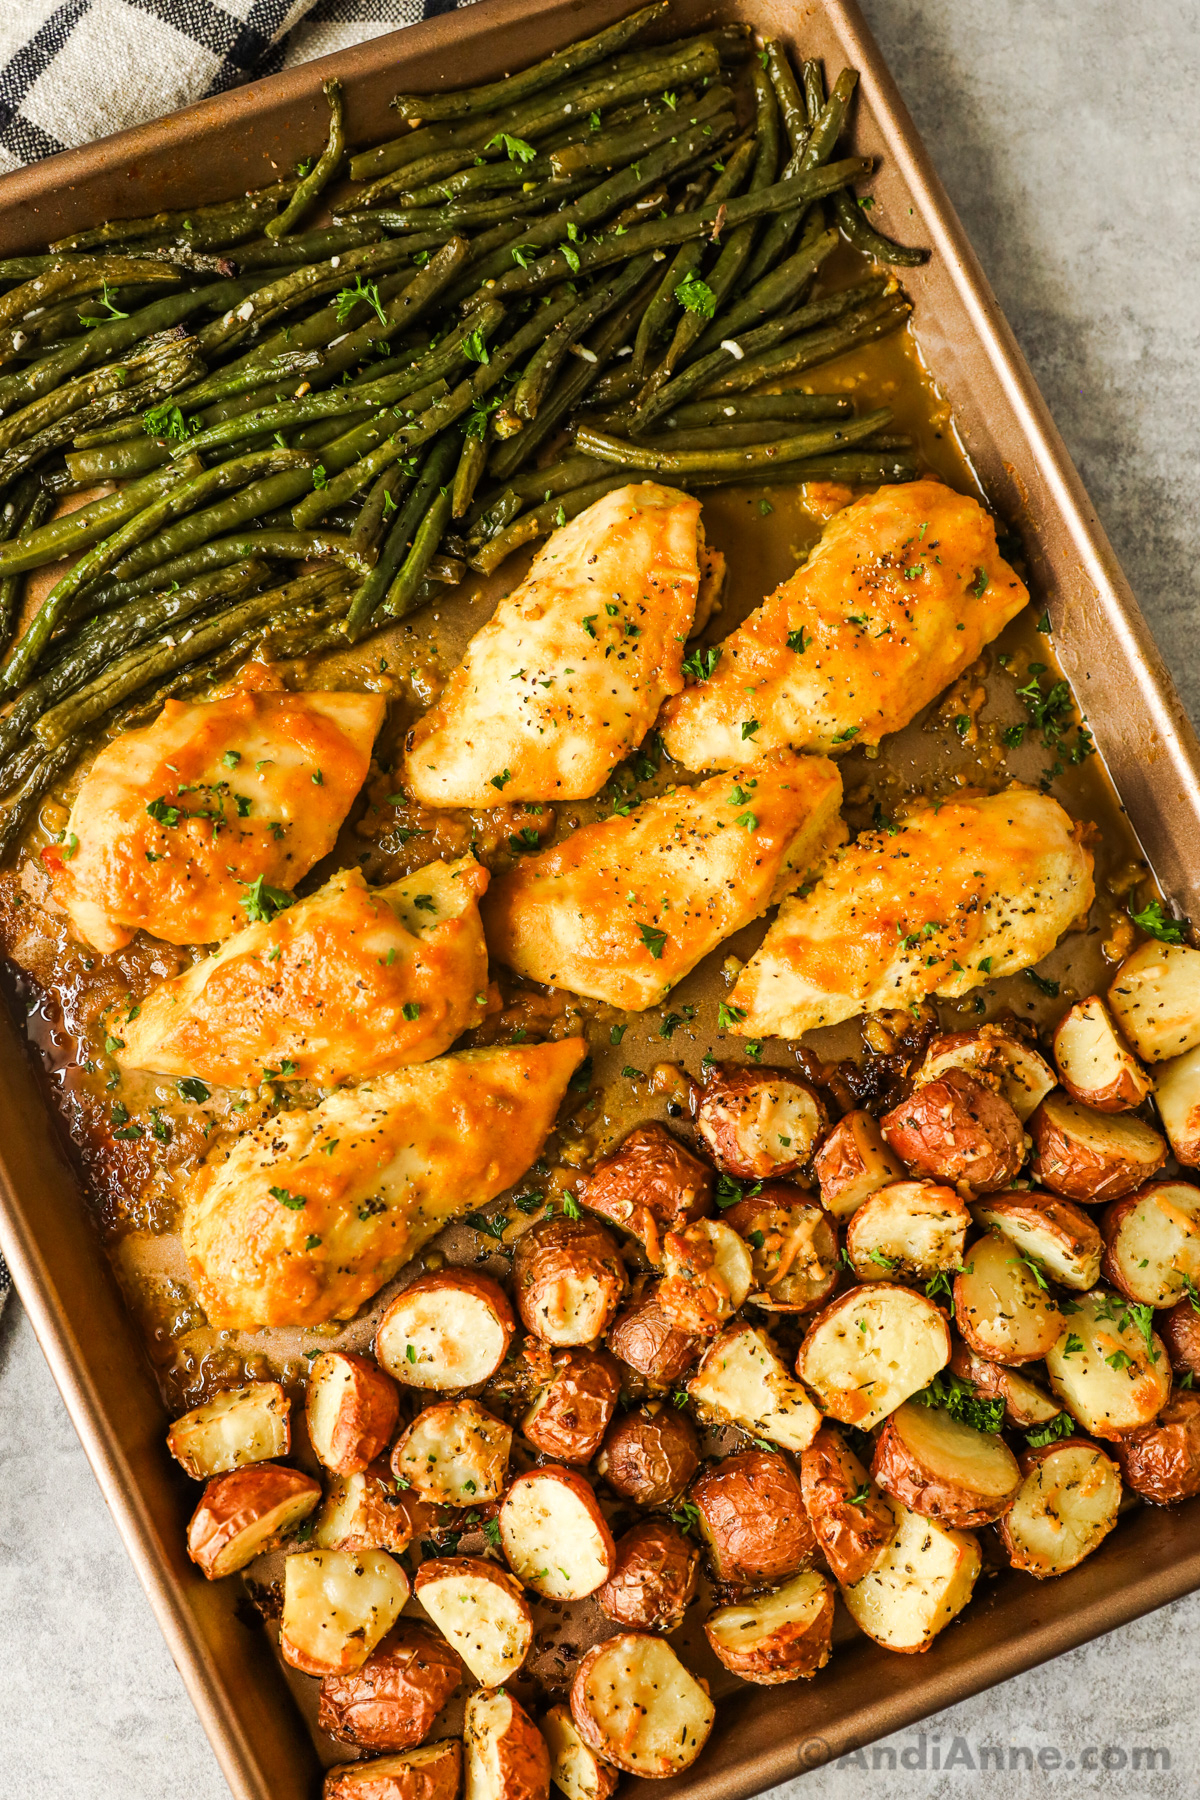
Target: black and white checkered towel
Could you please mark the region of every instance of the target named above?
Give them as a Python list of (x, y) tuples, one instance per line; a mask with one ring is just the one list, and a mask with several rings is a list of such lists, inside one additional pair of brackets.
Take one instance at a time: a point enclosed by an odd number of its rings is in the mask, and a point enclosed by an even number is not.
[[(173, 111), (205, 96), (383, 34), (426, 17), (455, 10), (459, 0), (0, 0), (0, 174)], [(0, 1257), (0, 1311), (10, 1290), (9, 1271)]]

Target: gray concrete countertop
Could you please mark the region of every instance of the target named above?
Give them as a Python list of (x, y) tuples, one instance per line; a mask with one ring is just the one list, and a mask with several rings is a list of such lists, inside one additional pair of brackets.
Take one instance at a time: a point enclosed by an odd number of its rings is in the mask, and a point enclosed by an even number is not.
[[(991, 0), (864, 0), (866, 13), (1069, 446), (1194, 718), (1200, 716), (1200, 632), (1197, 628), (1200, 376), (1196, 143), (1200, 114), (1200, 4), (1195, 0)], [(18, 1303), (0, 1321), (0, 1794), (22, 1800), (222, 1800), (228, 1794)], [(781, 1800), (891, 1800), (976, 1794), (1006, 1800), (1051, 1793), (1184, 1799), (1200, 1792), (1200, 1752), (1192, 1725), (1200, 1680), (1200, 1595), (1170, 1607), (843, 1762), (776, 1789)]]

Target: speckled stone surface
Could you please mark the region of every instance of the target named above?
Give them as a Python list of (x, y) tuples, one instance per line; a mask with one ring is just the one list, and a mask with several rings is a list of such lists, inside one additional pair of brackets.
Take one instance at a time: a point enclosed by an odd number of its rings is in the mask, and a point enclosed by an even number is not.
[[(1197, 629), (1200, 372), (1196, 143), (1200, 121), (1200, 4), (1179, 0), (865, 0), (866, 12), (1059, 424), (1194, 717), (1200, 717), (1200, 633)], [(228, 1793), (154, 1623), (18, 1303), (0, 1322), (0, 1795), (11, 1800), (221, 1800)], [(892, 1800), (972, 1794), (1007, 1800), (1048, 1793), (1187, 1800), (1200, 1793), (1200, 1752), (1193, 1724), (1200, 1687), (1200, 1596), (1171, 1607), (862, 1753), (776, 1790), (790, 1800)]]

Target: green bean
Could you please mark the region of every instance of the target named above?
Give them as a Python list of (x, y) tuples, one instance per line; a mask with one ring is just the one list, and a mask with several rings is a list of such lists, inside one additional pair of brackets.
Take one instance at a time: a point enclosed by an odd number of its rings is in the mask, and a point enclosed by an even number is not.
[[(801, 421), (772, 418), (715, 424), (707, 426), (684, 428), (673, 427), (637, 442), (648, 450), (679, 451), (731, 449), (738, 446), (765, 444), (813, 429), (813, 414)], [(873, 435), (866, 447), (873, 450), (898, 448), (896, 444), (886, 443)], [(606, 435), (619, 438), (620, 432), (589, 418), (588, 428), (604, 430)], [(841, 419), (851, 415), (848, 407), (845, 411), (827, 412), (823, 417)]]
[[(812, 173), (825, 164), (836, 146), (857, 81), (857, 72), (847, 69), (839, 75), (832, 94), (814, 122), (806, 143), (795, 151), (784, 172), (801, 176)], [(758, 282), (782, 257), (804, 219), (807, 209), (803, 207), (780, 215), (768, 228), (744, 276), (744, 286), (749, 287)]]
[(292, 375), (306, 375), (321, 366), (323, 359), (319, 351), (300, 350), (279, 353), (268, 362), (259, 365), (253, 370), (218, 370), (209, 375), (205, 380), (177, 396), (177, 401), (182, 409), (197, 410), (221, 400), (235, 397), (269, 384), (282, 381)]
[(849, 399), (834, 395), (790, 393), (756, 396), (741, 395), (721, 401), (705, 400), (685, 403), (671, 410), (664, 423), (671, 429), (687, 429), (721, 425), (795, 419), (806, 419), (850, 416), (854, 407)]
[(144, 428), (140, 417), (125, 417), (76, 433), (72, 440), (73, 450), (101, 448), (117, 443), (134, 439), (144, 435)]
[(458, 170), (397, 193), (393, 201), (394, 210), (384, 209), (366, 215), (390, 222), (399, 214), (463, 201), (464, 195), (473, 198), (515, 189), (542, 192), (542, 183), (549, 179), (553, 172), (547, 159), (539, 157), (529, 164), (487, 161), (471, 155)]
[[(54, 505), (54, 496), (41, 486), (36, 475), (26, 476), (0, 510), (0, 542), (11, 540), (36, 529)], [(7, 649), (18, 622), (24, 586), (22, 578), (14, 573), (0, 577), (0, 652)]]
[(339, 287), (350, 288), (350, 277), (392, 268), (407, 257), (407, 250), (392, 241), (365, 245), (348, 253), (295, 269), (260, 287), (236, 308), (231, 308), (196, 334), (205, 357), (223, 352), (248, 335), (250, 331), (309, 301)]
[(388, 515), (397, 508), (398, 497), (409, 483), (410, 478), (403, 464), (394, 464), (381, 475), (372, 486), (361, 508), (351, 534), (351, 543), (364, 553), (379, 548)]
[(358, 387), (352, 386), (259, 407), (238, 417), (216, 423), (180, 443), (173, 454), (204, 453), (215, 447), (265, 432), (290, 429), (324, 419), (391, 406), (411, 391), (420, 375), (402, 372)]
[(802, 77), (807, 117), (810, 124), (815, 124), (825, 104), (825, 88), (820, 64), (814, 60), (805, 60), (802, 66)]
[(510, 489), (506, 488), (479, 511), (478, 515), (470, 525), (466, 539), (465, 548), (470, 561), (472, 551), (502, 532), (523, 510), (523, 503), (520, 497)]
[(455, 200), (440, 205), (399, 208), (381, 208), (376, 215), (389, 231), (403, 234), (418, 233), (443, 235), (545, 212), (549, 203), (560, 203), (582, 193), (589, 184), (585, 179), (578, 179), (555, 187), (545, 184), (530, 192), (517, 194), (502, 193), (494, 198)]
[(654, 1), (592, 37), (580, 40), (521, 73), (482, 86), (432, 95), (397, 95), (391, 103), (403, 119), (454, 120), (498, 106), (506, 106), (551, 87), (595, 63), (629, 43), (634, 42), (667, 13), (667, 0)]
[(451, 474), (460, 446), (458, 434), (449, 432), (431, 444), (415, 474), (414, 484), (388, 532), (377, 563), (356, 593), (346, 618), (345, 631), (350, 642), (358, 641), (387, 594), (393, 579), (405, 558), (418, 527), (439, 489)]
[(611, 466), (597, 459), (576, 454), (570, 454), (551, 464), (513, 477), (506, 485), (506, 491), (513, 493), (525, 501), (543, 502), (553, 496), (577, 488), (608, 474)]
[(891, 419), (890, 409), (884, 408), (860, 418), (819, 423), (772, 440), (736, 445), (726, 449), (671, 450), (618, 439), (583, 425), (576, 429), (575, 444), (581, 452), (631, 469), (644, 469), (658, 474), (715, 473), (744, 473), (752, 469), (763, 473), (778, 464), (794, 462), (810, 456), (852, 446), (871, 436)]
[[(396, 195), (396, 204), (407, 206), (430, 204), (476, 188), (519, 186), (528, 181), (540, 180), (553, 174), (548, 155), (555, 150), (595, 136), (597, 114), (580, 116), (564, 129), (552, 134), (531, 163), (499, 160), (499, 153), (488, 159), (484, 146), (491, 150), (497, 133), (503, 141), (502, 127), (509, 121), (506, 115), (496, 114), (470, 134), (473, 147), (468, 165), (439, 175), (425, 177), (413, 161), (408, 165), (407, 180), (411, 185)], [(610, 111), (605, 127), (628, 123), (632, 118), (645, 116), (646, 100)], [(460, 147), (466, 138), (462, 133)], [(428, 198), (415, 198), (418, 193)]]
[[(296, 469), (288, 468), (253, 482), (218, 503), (176, 521), (125, 556), (114, 570), (115, 579), (123, 581), (138, 576), (256, 519), (289, 505), (310, 488), (313, 475), (310, 465)], [(288, 457), (309, 465), (312, 459), (297, 452), (267, 450), (251, 453), (261, 457)], [(239, 457), (209, 473), (219, 474), (250, 458)]]
[(330, 109), (330, 123), (327, 142), (314, 167), (301, 180), (282, 211), (264, 226), (265, 235), (276, 241), (286, 234), (323, 191), (339, 169), (345, 150), (344, 107), (342, 86), (336, 78), (323, 81), (322, 90)]
[(215, 248), (238, 242), (240, 237), (249, 237), (265, 214), (274, 216), (280, 203), (296, 186), (296, 181), (284, 181), (232, 199), (184, 211), (166, 212), (134, 220), (115, 221), (59, 240), (50, 247), (55, 252), (88, 250), (107, 244), (127, 242), (154, 236), (168, 237), (183, 232), (196, 247)]
[(0, 426), (0, 451), (5, 450), (23, 439), (34, 435), (101, 396), (125, 387), (136, 364), (135, 359), (125, 363), (112, 363), (98, 370), (78, 376), (60, 386), (47, 395), (9, 416)]
[(765, 46), (767, 57), (767, 71), (778, 102), (779, 108), (793, 153), (804, 148), (809, 136), (809, 123), (804, 98), (784, 49), (776, 41), (768, 41)]
[(868, 224), (861, 210), (865, 202), (855, 200), (852, 191), (844, 189), (832, 197), (831, 204), (838, 227), (853, 247), (878, 262), (895, 266), (917, 267), (928, 259), (929, 253), (926, 248), (901, 246), (881, 234)]
[(468, 430), (464, 436), (460, 457), (455, 471), (451, 494), (451, 516), (456, 519), (463, 517), (470, 508), (476, 487), (485, 470), (491, 441), (489, 434)]
[(677, 134), (684, 121), (694, 124), (723, 109), (732, 99), (729, 89), (720, 82), (706, 89), (700, 100), (691, 100), (679, 110), (679, 101), (656, 114), (648, 114), (620, 131), (604, 131), (591, 138), (550, 152), (549, 159), (553, 176), (561, 182), (595, 171), (616, 169), (635, 160)]
[(383, 229), (376, 219), (348, 224), (335, 224), (288, 237), (285, 241), (277, 243), (268, 238), (238, 246), (234, 260), (240, 273), (306, 263), (382, 239)]
[(534, 418), (549, 386), (567, 354), (583, 335), (616, 306), (637, 286), (648, 266), (631, 272), (627, 271), (607, 282), (599, 284), (567, 314), (534, 351), (511, 397), (511, 411), (524, 421)]
[(837, 246), (838, 234), (831, 230), (818, 230), (807, 242), (736, 300), (722, 319), (714, 321), (694, 345), (694, 355), (703, 356), (717, 348), (722, 341), (758, 325), (802, 297), (819, 268)]
[(391, 621), (405, 616), (417, 603), (427, 570), (451, 516), (451, 494), (444, 489), (434, 497), (414, 536), (412, 547), (396, 575), (378, 612), (379, 621)]
[(471, 566), (481, 573), (490, 574), (518, 547), (552, 531), (576, 516), (606, 494), (628, 483), (631, 471), (622, 469), (563, 495), (523, 514), (479, 549), (471, 559)]
[[(401, 415), (409, 422), (450, 392), (449, 385), (444, 379), (438, 379), (417, 390), (405, 394), (399, 406), (391, 408), (392, 420), (382, 411), (375, 412), (372, 418), (361, 422), (364, 433), (363, 451), (373, 448), (393, 429), (392, 419)], [(348, 437), (345, 417), (331, 419), (305, 428), (295, 433), (292, 440), (292, 448), (321, 450)]]
[[(338, 560), (347, 561), (341, 547), (349, 541), (334, 533), (299, 533), (287, 525), (240, 532), (228, 537), (215, 537), (132, 578), (104, 581), (84, 595), (81, 605), (88, 610), (106, 609), (164, 591), (178, 584), (186, 584), (250, 557), (283, 557), (295, 559), (337, 553)], [(109, 615), (100, 611), (94, 625)], [(359, 573), (366, 573), (365, 559)]]
[(53, 752), (40, 758), (34, 763), (24, 784), (5, 804), (0, 815), (0, 863), (4, 860), (17, 840), (34, 807), (56, 780), (69, 768), (83, 748), (82, 740), (72, 738), (59, 745)]
[[(454, 147), (465, 141), (462, 127), (456, 122), (447, 122), (410, 130), (398, 137), (351, 156), (348, 165), (349, 178), (355, 182), (367, 182), (400, 167), (409, 166), (436, 152)], [(481, 120), (476, 123), (485, 136), (491, 120)]]
[[(640, 322), (632, 358), (633, 378), (639, 387), (644, 379), (652, 351), (666, 335), (679, 306), (678, 291), (701, 266), (706, 246), (702, 239), (696, 239), (679, 247)], [(725, 157), (725, 167), (707, 196), (718, 207), (740, 190), (755, 156), (755, 146), (751, 138), (734, 147)], [(676, 210), (680, 212), (695, 210), (694, 205), (681, 204)], [(702, 202), (706, 194), (697, 195), (697, 203)]]
[(749, 359), (700, 389), (705, 396), (719, 396), (741, 392), (766, 380), (777, 380), (827, 361), (859, 345), (889, 334), (905, 325), (912, 304), (896, 296), (885, 296), (852, 311), (824, 330), (808, 332), (753, 359)]
[(58, 262), (38, 276), (0, 296), (0, 326), (9, 327), (3, 336), (10, 339), (12, 327), (36, 309), (44, 308), (53, 300), (70, 295), (77, 297), (101, 291), (106, 286), (116, 287), (122, 282), (138, 281), (158, 284), (177, 283), (180, 278), (176, 271), (165, 266), (156, 270), (122, 257), (80, 259), (75, 263)]
[[(782, 478), (790, 485), (798, 482), (827, 481), (868, 488), (888, 484), (910, 482), (918, 478), (918, 467), (914, 458), (902, 454), (885, 456), (861, 451), (818, 456), (788, 466)], [(738, 484), (743, 478), (722, 474), (701, 474), (675, 477), (680, 486), (690, 489)], [(745, 476), (745, 481), (757, 486), (765, 485), (761, 471)]]
[(0, 544), (0, 575), (22, 573), (68, 556), (107, 536), (114, 528), (138, 513), (152, 499), (200, 471), (198, 459), (193, 464), (156, 470), (125, 488), (55, 520), (35, 531), (27, 531), (12, 545)]

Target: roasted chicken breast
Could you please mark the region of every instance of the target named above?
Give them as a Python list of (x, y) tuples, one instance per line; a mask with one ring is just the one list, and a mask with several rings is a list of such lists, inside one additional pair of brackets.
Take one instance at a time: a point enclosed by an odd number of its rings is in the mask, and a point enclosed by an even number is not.
[(45, 853), (56, 901), (67, 911), (76, 934), (100, 952), (118, 951), (141, 929), (177, 945), (223, 941), (257, 915), (261, 885), (288, 890), (328, 851), (368, 771), (373, 742), (386, 710), (384, 696), (367, 693), (244, 689), (205, 704), (168, 700), (152, 725), (123, 733), (97, 755), (75, 798), (62, 844)]
[(121, 1027), (124, 1045), (116, 1054), (121, 1065), (228, 1085), (257, 1085), (266, 1065), (290, 1065), (289, 1073), (324, 1084), (374, 1076), (442, 1054), (462, 1032), (480, 1023), (486, 1011), (487, 953), (477, 902), (488, 885), (488, 873), (470, 856), (452, 864), (435, 862), (390, 886), (371, 890), (358, 869), (339, 871), (313, 896), (234, 935), (216, 953), (150, 992), (131, 1022)]
[(955, 998), (987, 980), (1009, 975), (1035, 964), (1087, 912), (1094, 895), (1091, 854), (1083, 846), (1083, 831), (1052, 798), (1016, 783), (1001, 793), (914, 804), (892, 831), (870, 832), (832, 856), (810, 893), (784, 902), (759, 951), (743, 969), (730, 998), (746, 1015), (733, 1029), (749, 1037), (791, 1037), (873, 1010), (905, 1007), (932, 994)]
[(350, 1316), (446, 1224), (492, 1199), (522, 1175), (539, 1153), (570, 1078), (587, 1050), (583, 1038), (458, 1053), (337, 1091), (312, 1108), (276, 1114), (212, 1154), (188, 1185), (181, 1238), (201, 1306), (217, 1329), (313, 1325)]
[(418, 722), (408, 737), (404, 786), (417, 801), (430, 806), (493, 806), (499, 800), (550, 801), (587, 798), (597, 793), (617, 764), (643, 740), (666, 697), (681, 691), (684, 646), (692, 626), (699, 591), (702, 538), (699, 501), (648, 480), (612, 491), (548, 538), (522, 582), (473, 638), (438, 702)]
[(803, 566), (722, 642), (714, 674), (665, 702), (659, 726), (670, 757), (695, 770), (730, 766), (744, 759), (748, 738), (760, 752), (784, 745), (825, 754), (855, 744), (872, 744), (906, 724), (969, 665), (1029, 599), (1025, 586), (998, 552), (993, 520), (978, 502), (932, 479), (885, 487), (835, 514)]
[(831, 761), (782, 751), (698, 785), (671, 791), (630, 811), (578, 830), (557, 847), (526, 859), (492, 884), (481, 910), (492, 955), (527, 977), (639, 1011), (657, 1003), (712, 949), (796, 887), (845, 833), (839, 812), (842, 780)]

